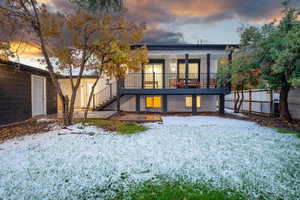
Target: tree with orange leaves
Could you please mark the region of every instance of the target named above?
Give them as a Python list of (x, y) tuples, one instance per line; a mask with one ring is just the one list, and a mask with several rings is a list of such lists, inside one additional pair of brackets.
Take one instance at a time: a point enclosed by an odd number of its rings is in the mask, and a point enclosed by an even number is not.
[[(32, 37), (34, 42), (40, 47), (43, 57), (42, 62), (46, 64), (48, 70), (59, 97), (63, 105), (63, 111), (64, 125), (70, 125), (73, 119), (74, 105), (77, 93), (82, 77), (87, 70), (92, 68), (97, 69), (104, 63), (98, 53), (104, 46), (107, 45), (113, 47), (113, 41), (120, 41), (131, 35), (135, 36), (130, 41), (132, 45), (142, 40), (143, 34), (143, 26), (138, 25), (128, 22), (122, 17), (101, 16), (87, 13), (81, 10), (77, 10), (72, 12), (59, 12), (53, 13), (49, 12), (45, 4), (40, 4), (35, 0), (5, 0), (0, 6), (0, 16), (4, 15), (7, 19), (9, 24), (18, 23), (18, 30), (26, 31)], [(58, 71), (63, 71), (68, 73), (72, 88), (72, 93), (71, 97), (64, 94), (59, 82)], [(110, 34), (115, 36), (106, 44), (106, 36)], [(78, 72), (76, 82), (73, 78), (75, 70)], [(117, 71), (120, 69), (113, 69)]]

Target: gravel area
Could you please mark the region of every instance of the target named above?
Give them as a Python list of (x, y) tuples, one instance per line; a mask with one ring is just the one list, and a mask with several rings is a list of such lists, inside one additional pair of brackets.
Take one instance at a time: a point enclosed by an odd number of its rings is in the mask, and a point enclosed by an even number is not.
[(223, 188), (230, 187), (248, 194), (253, 199), (259, 199), (263, 196), (267, 199), (276, 199), (295, 200), (300, 199), (300, 140), (293, 135), (279, 134), (273, 129), (262, 127), (253, 122), (216, 117), (200, 116), (192, 117), (163, 117), (163, 123), (146, 124), (150, 129), (145, 132), (133, 135), (121, 135), (107, 132), (95, 127), (86, 127), (78, 125), (74, 125), (62, 130), (52, 126), (54, 130), (44, 134), (32, 135), (13, 139), (0, 144), (0, 199), (81, 199), (82, 195), (94, 192), (94, 188), (103, 188), (103, 197), (113, 195), (113, 188), (126, 188), (132, 184), (142, 182), (158, 176), (165, 176), (171, 178), (183, 178), (195, 182), (199, 181), (212, 184), (216, 187)]

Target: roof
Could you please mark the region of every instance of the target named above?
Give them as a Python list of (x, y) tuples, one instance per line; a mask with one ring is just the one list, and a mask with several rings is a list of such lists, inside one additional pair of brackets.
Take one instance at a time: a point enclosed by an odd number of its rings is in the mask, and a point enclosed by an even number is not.
[(159, 50), (157, 51), (166, 50), (225, 50), (229, 47), (237, 47), (240, 45), (234, 44), (136, 44), (138, 45), (134, 45), (133, 48), (137, 48), (142, 46), (145, 45), (147, 46), (148, 50), (152, 51)]
[(46, 75), (49, 75), (49, 72), (46, 70), (45, 70), (38, 68), (26, 65), (23, 64), (10, 61), (1, 60), (0, 58), (0, 64), (4, 64), (11, 67), (16, 68), (18, 68), (23, 71), (27, 71), (33, 73), (38, 73)]

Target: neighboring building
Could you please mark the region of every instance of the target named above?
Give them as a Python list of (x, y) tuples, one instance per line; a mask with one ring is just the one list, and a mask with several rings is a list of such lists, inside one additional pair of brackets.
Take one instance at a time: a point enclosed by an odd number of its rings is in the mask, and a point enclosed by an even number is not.
[[(96, 77), (92, 76), (83, 76), (81, 80), (79, 88), (76, 96), (74, 108), (75, 108), (75, 112), (79, 112), (84, 110), (87, 107), (89, 95), (90, 95), (92, 87), (96, 81)], [(91, 109), (96, 107), (96, 105), (100, 105), (102, 102), (106, 101), (106, 97), (107, 99), (109, 95), (109, 89), (107, 84), (106, 86), (107, 80), (108, 79), (102, 78), (104, 79), (100, 79), (96, 87), (94, 92), (95, 96), (97, 96), (97, 102), (95, 97), (94, 97), (91, 105)], [(69, 78), (67, 77), (63, 77), (59, 80), (64, 95), (67, 95), (70, 99), (72, 95), (71, 83)], [(58, 112), (62, 112), (62, 105), (61, 101), (59, 97), (57, 97), (58, 107)], [(112, 96), (116, 96), (116, 87), (114, 87), (114, 94), (112, 94)], [(77, 78), (78, 77), (74, 77), (73, 80), (76, 84)], [(101, 94), (101, 96), (97, 95)]]
[(10, 123), (22, 121), (35, 116), (47, 114), (52, 114), (57, 112), (57, 106), (56, 91), (53, 85), (48, 72), (44, 70), (12, 62), (0, 60), (0, 125), (8, 124)]
[(293, 119), (297, 119), (300, 120), (300, 88), (296, 89), (294, 89), (289, 92), (288, 103), (289, 101), (289, 109)]
[[(220, 113), (224, 113), (224, 95), (229, 94), (231, 90), (227, 87), (217, 87), (217, 81), (218, 63), (221, 58), (231, 59), (231, 51), (226, 48), (234, 45), (184, 45), (147, 45), (149, 53), (149, 63), (144, 65), (142, 71), (135, 73), (129, 72), (123, 81), (119, 82), (118, 87), (116, 81), (110, 81), (109, 86), (104, 78), (98, 85), (93, 100), (92, 106), (97, 110), (119, 110), (131, 112), (158, 112), (162, 113), (173, 112), (191, 112), (195, 113), (200, 112), (215, 112), (219, 110)], [(85, 78), (82, 82), (77, 95), (76, 104), (77, 111), (85, 108), (88, 91), (95, 79), (91, 78)], [(62, 80), (66, 86), (65, 88), (70, 88), (70, 80)]]

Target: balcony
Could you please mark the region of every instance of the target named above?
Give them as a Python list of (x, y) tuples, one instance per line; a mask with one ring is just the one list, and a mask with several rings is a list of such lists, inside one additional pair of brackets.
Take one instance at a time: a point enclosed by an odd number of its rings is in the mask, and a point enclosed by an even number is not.
[(120, 90), (122, 94), (222, 94), (229, 93), (229, 88), (222, 87), (218, 87), (217, 82), (217, 73), (161, 73), (143, 73), (129, 73), (120, 84)]

